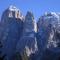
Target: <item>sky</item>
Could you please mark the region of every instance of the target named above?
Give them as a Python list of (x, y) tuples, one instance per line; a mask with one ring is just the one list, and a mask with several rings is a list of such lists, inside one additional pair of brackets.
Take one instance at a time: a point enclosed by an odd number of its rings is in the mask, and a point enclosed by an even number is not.
[(60, 12), (60, 0), (0, 0), (0, 18), (1, 18), (3, 11), (9, 7), (11, 5), (13, 5), (20, 9), (20, 10), (24, 16), (26, 15), (27, 11), (29, 11), (33, 12), (35, 19), (38, 20), (38, 18), (46, 12), (52, 12), (50, 11), (55, 12)]

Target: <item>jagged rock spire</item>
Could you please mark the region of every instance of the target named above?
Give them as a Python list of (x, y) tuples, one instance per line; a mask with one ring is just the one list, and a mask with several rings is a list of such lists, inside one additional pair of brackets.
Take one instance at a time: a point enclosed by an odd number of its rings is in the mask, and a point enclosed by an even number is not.
[(32, 12), (30, 11), (28, 11), (26, 15), (26, 19), (30, 19), (31, 17), (31, 20), (34, 20), (34, 17)]
[(20, 10), (14, 6), (12, 5), (10, 6), (3, 12), (1, 20), (3, 20), (9, 18), (16, 18), (21, 20), (25, 19), (24, 18)]
[(9, 11), (9, 17), (12, 17), (13, 15), (13, 17), (22, 19), (23, 17), (23, 16), (20, 10), (14, 6), (11, 5), (8, 9), (9, 9), (10, 13)]
[(34, 31), (34, 17), (32, 12), (28, 11), (25, 17), (24, 26), (24, 32), (30, 32)]

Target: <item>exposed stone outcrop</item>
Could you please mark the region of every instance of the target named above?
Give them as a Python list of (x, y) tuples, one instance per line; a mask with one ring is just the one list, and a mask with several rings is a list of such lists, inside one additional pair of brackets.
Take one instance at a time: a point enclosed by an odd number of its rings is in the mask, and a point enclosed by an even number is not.
[(20, 10), (14, 6), (11, 6), (9, 7), (3, 12), (0, 23), (0, 59), (3, 60), (3, 59), (6, 60), (25, 60), (23, 59), (28, 60), (60, 60), (60, 13), (51, 12), (47, 12), (42, 16), (39, 18), (38, 22), (35, 22), (34, 16), (32, 12), (28, 11), (26, 15), (27, 16), (23, 16)]

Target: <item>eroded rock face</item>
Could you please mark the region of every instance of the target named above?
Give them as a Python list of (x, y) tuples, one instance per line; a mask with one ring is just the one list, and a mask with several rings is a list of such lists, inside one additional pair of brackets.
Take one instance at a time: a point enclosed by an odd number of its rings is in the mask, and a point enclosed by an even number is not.
[(30, 56), (30, 55), (34, 54), (38, 51), (37, 42), (37, 41), (34, 28), (34, 18), (32, 13), (31, 12), (27, 12), (26, 16), (25, 17), (24, 25), (23, 30), (23, 34), (16, 47), (16, 51), (20, 53), (21, 54), (22, 52), (22, 55), (25, 50), (26, 52), (26, 54), (29, 58)]
[[(3, 45), (3, 47), (2, 54), (7, 56), (4, 58), (7, 60), (13, 60), (10, 58), (12, 58), (14, 54), (16, 49), (16, 45), (22, 34), (23, 26), (23, 20), (21, 18), (22, 18), (19, 14), (20, 18), (19, 18), (15, 16), (16, 11), (20, 11), (16, 9), (18, 8), (13, 7), (9, 7), (9, 8), (5, 10), (2, 16), (1, 21), (1, 26), (0, 31), (1, 29), (0, 33), (1, 31), (0, 36), (0, 38)], [(9, 14), (13, 14), (11, 16), (9, 16)], [(12, 13), (10, 13), (10, 12), (11, 12)], [(13, 13), (13, 12), (14, 12), (15, 13)]]
[(42, 16), (40, 17), (38, 22), (36, 23), (34, 19), (34, 17), (32, 13), (28, 11), (25, 17), (24, 17), (20, 11), (20, 10), (13, 6), (10, 6), (10, 7), (6, 9), (3, 13), (1, 20), (0, 27), (0, 54), (1, 52), (0, 57), (0, 59), (3, 60), (3, 59), (8, 60), (23, 60), (21, 59), (25, 60), (23, 59), (28, 60), (60, 60), (60, 14), (58, 13), (53, 12), (47, 13), (46, 13)]
[[(3, 19), (12, 18), (15, 18), (23, 20), (24, 18), (24, 17), (19, 9), (14, 6), (11, 5), (11, 6), (6, 9), (3, 13), (2, 16), (2, 21), (5, 21)], [(3, 18), (3, 17), (4, 17), (5, 18)]]
[[(41, 53), (40, 54), (42, 56), (42, 60), (46, 59), (46, 60), (49, 60), (50, 59), (51, 60), (51, 59), (54, 60), (55, 58), (54, 58), (56, 56), (53, 51), (56, 51), (59, 50), (58, 47), (59, 46), (59, 41), (60, 41), (59, 35), (60, 36), (59, 30), (60, 31), (59, 27), (60, 28), (60, 16), (57, 13), (47, 13), (41, 17), (41, 16), (37, 24), (38, 27), (38, 33), (37, 34), (39, 35), (37, 36), (38, 38), (37, 38), (37, 41), (38, 41), (38, 46), (39, 46), (39, 49)], [(53, 49), (56, 48), (57, 50)], [(48, 51), (46, 51), (46, 48)], [(51, 52), (48, 52), (48, 51), (51, 51)], [(58, 56), (58, 53), (57, 53), (57, 56)], [(54, 56), (53, 58), (52, 55)], [(41, 42), (39, 43), (39, 42)], [(50, 54), (50, 53), (52, 53)], [(48, 54), (46, 55), (46, 54)], [(51, 54), (53, 54), (51, 55)], [(52, 58), (50, 59), (50, 58)], [(60, 47), (59, 47), (60, 48)], [(51, 50), (52, 50), (52, 51)], [(55, 52), (56, 53), (56, 52)], [(45, 55), (44, 54), (45, 54)], [(47, 56), (48, 56), (48, 57)]]
[(9, 8), (4, 11), (1, 19), (1, 23), (0, 27), (1, 25), (0, 30), (1, 30), (0, 34), (0, 38), (2, 42), (3, 46), (3, 47), (2, 51), (1, 49), (3, 57), (5, 54), (5, 58), (3, 58), (7, 60), (11, 60), (15, 59), (15, 53), (18, 52), (21, 54), (22, 53), (23, 55), (25, 49), (27, 56), (29, 56), (34, 53), (35, 55), (35, 51), (36, 53), (38, 49), (37, 44), (37, 42), (35, 34), (36, 23), (34, 26), (34, 18), (32, 13), (31, 12), (27, 12), (27, 16), (26, 14), (25, 19), (24, 18), (20, 11), (18, 10), (20, 9), (15, 8), (17, 7), (11, 6)]

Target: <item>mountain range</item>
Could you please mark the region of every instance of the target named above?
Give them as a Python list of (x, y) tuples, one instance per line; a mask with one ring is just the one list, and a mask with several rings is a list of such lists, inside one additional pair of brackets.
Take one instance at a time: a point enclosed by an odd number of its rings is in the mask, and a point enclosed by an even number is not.
[(3, 12), (0, 23), (0, 60), (3, 60), (1, 59), (6, 60), (59, 60), (60, 58), (60, 13), (50, 12), (46, 12), (41, 16), (39, 18), (37, 22), (35, 21), (33, 13), (29, 11), (27, 12), (26, 16), (23, 16), (20, 10), (14, 6), (11, 6), (9, 7)]

